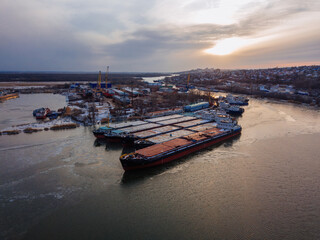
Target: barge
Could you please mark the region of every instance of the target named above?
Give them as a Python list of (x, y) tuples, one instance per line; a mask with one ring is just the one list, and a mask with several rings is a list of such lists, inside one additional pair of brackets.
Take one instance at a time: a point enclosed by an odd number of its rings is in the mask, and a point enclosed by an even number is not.
[(219, 103), (219, 107), (223, 109), (227, 113), (231, 115), (238, 115), (236, 116), (242, 115), (242, 114), (244, 111), (245, 110), (237, 105), (231, 105), (231, 104), (226, 102), (220, 101)]
[(195, 117), (184, 116), (182, 115), (178, 115), (174, 118), (169, 116), (165, 117), (156, 118), (149, 122), (145, 121), (138, 121), (130, 123), (127, 123), (127, 125), (121, 125), (121, 127), (114, 128), (106, 127), (102, 127), (98, 129), (93, 131), (96, 138), (105, 139), (108, 141), (117, 142), (121, 142), (125, 144), (132, 144), (136, 139), (149, 137), (160, 134), (166, 133), (180, 129), (182, 127), (174, 126), (174, 124), (197, 120)]
[(144, 120), (147, 122), (158, 122), (167, 120), (172, 119), (181, 118), (185, 116), (178, 114), (172, 114), (174, 115), (160, 116), (162, 117), (151, 118)]
[(93, 133), (96, 138), (100, 139), (104, 139), (105, 137), (104, 133), (105, 134), (111, 133), (110, 132), (115, 130), (119, 130), (123, 128), (127, 128), (128, 127), (142, 125), (147, 123), (143, 121), (131, 121), (133, 122), (129, 122), (117, 123), (119, 124), (113, 123), (109, 124), (109, 126), (105, 127), (101, 127), (97, 129), (93, 130)]
[(114, 129), (114, 128), (107, 127), (103, 128), (99, 128), (98, 130), (93, 131), (94, 135), (98, 138), (102, 139), (106, 139), (107, 141), (116, 142), (121, 142), (127, 138), (134, 133), (139, 131), (148, 130), (159, 127), (161, 127), (161, 125), (156, 123), (145, 123), (143, 124), (130, 126), (128, 127)]
[(159, 135), (153, 136), (148, 138), (135, 140), (134, 143), (135, 148), (138, 149), (144, 148), (152, 145), (157, 144), (171, 140), (177, 138), (188, 135), (189, 135), (195, 132), (186, 129), (180, 129), (180, 130), (169, 132)]
[(241, 126), (237, 125), (233, 122), (223, 122), (217, 125), (219, 126), (201, 132), (193, 133), (189, 135), (181, 137), (161, 143), (157, 144), (141, 149), (129, 154), (125, 154), (120, 157), (120, 161), (124, 170), (126, 171), (139, 169), (151, 167), (164, 164), (172, 161), (182, 157), (210, 146), (234, 137), (241, 134)]
[(10, 99), (19, 98), (19, 93), (17, 92), (14, 93), (0, 92), (0, 102), (2, 102)]
[(247, 98), (246, 98), (239, 96), (236, 97), (230, 94), (229, 93), (226, 97), (227, 102), (231, 105), (245, 106), (249, 104), (248, 103), (249, 99)]

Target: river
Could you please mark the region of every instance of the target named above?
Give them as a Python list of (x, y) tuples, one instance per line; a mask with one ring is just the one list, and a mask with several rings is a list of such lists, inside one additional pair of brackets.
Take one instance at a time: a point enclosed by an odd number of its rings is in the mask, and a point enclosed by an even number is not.
[[(119, 158), (123, 151), (121, 146), (96, 144), (90, 127), (81, 127), (73, 130), (40, 132), (29, 135), (24, 133), (12, 136), (0, 136), (0, 239), (198, 239), (298, 239), (320, 239), (320, 147), (320, 111), (314, 109), (282, 102), (274, 102), (266, 100), (250, 99), (249, 106), (245, 107), (245, 113), (238, 119), (243, 129), (240, 137), (186, 157), (164, 166), (139, 172), (125, 173), (122, 169)], [(16, 124), (31, 120), (32, 110), (40, 105), (44, 106), (61, 107), (65, 106), (64, 97), (49, 94), (21, 95), (20, 99), (14, 99), (0, 104), (0, 126), (5, 127), (13, 122)]]

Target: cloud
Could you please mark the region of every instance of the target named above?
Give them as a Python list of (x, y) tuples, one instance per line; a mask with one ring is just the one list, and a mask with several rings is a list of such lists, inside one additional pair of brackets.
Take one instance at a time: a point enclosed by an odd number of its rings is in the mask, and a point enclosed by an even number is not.
[[(298, 37), (304, 34), (312, 39), (319, 39), (315, 33), (319, 32), (319, 27), (314, 23), (319, 22), (320, 1), (314, 0), (306, 0), (302, 2), (296, 0), (280, 1), (273, 0), (265, 1), (200, 0), (196, 1), (174, 0), (135, 0), (131, 1), (79, 0), (44, 0), (40, 1), (2, 0), (2, 10), (0, 17), (0, 30), (1, 34), (0, 43), (0, 70), (96, 70), (103, 67), (107, 64), (113, 66), (114, 71), (172, 71), (197, 67), (203, 67), (215, 65), (229, 67), (242, 65), (257, 62), (275, 62), (271, 59), (282, 61), (296, 59), (300, 61), (317, 60), (315, 55), (316, 41), (308, 41), (308, 37), (300, 41)], [(246, 39), (263, 39), (260, 44), (250, 46), (229, 56), (221, 57), (203, 54), (203, 50), (213, 47), (217, 41), (233, 37), (238, 37)], [(284, 40), (290, 39), (291, 44), (283, 44)], [(222, 24), (226, 17), (231, 19)]]
[(18, 0), (14, 2), (10, 1), (4, 1), (2, 6), (4, 9), (0, 16), (0, 30), (1, 34), (0, 43), (0, 70), (76, 70), (88, 67), (91, 63), (86, 60), (94, 57), (90, 45), (77, 38), (77, 34), (69, 20), (68, 10), (57, 6), (48, 6), (45, 1), (41, 2), (37, 1), (22, 1)]

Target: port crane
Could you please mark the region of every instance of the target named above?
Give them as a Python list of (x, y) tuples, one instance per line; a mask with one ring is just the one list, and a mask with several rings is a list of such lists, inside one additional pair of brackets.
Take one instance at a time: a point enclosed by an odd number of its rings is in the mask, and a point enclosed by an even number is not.
[[(99, 71), (97, 86), (98, 90), (101, 91), (101, 83), (102, 79), (101, 75), (101, 71)], [(109, 71), (109, 66), (107, 66), (107, 68), (105, 76), (105, 83), (107, 89), (107, 83)]]
[(101, 90), (101, 71), (99, 71), (98, 80), (98, 86), (97, 87), (100, 92)]
[(107, 88), (107, 83), (109, 71), (109, 66), (107, 66), (106, 75), (105, 73), (105, 78), (106, 90)]

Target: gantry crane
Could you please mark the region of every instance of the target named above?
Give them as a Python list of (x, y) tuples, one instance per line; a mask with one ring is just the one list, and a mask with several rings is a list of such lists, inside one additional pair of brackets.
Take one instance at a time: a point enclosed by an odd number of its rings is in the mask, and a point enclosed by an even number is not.
[(98, 80), (98, 86), (97, 87), (100, 92), (101, 88), (101, 71), (99, 71)]

